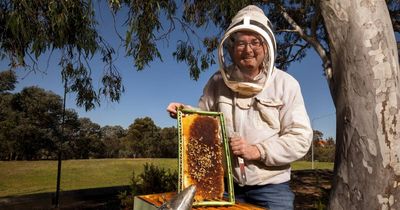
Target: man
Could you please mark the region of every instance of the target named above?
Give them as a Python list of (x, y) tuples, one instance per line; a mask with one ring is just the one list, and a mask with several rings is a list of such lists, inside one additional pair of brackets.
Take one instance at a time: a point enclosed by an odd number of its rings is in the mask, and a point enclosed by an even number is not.
[[(244, 162), (245, 170), (241, 172), (238, 161), (233, 161), (236, 200), (256, 204), (271, 209), (293, 209), (294, 195), (289, 186), (290, 174), (290, 163), (297, 160), (305, 155), (309, 149), (312, 138), (312, 131), (306, 111), (298, 82), (288, 74), (274, 67), (276, 45), (270, 22), (261, 9), (251, 4), (239, 11), (232, 21), (220, 43), (218, 51), (220, 69), (209, 80), (199, 101), (199, 108), (208, 111), (218, 111), (223, 112), (233, 154)], [(185, 105), (181, 103), (172, 103), (166, 108), (172, 117), (176, 117), (176, 109)]]

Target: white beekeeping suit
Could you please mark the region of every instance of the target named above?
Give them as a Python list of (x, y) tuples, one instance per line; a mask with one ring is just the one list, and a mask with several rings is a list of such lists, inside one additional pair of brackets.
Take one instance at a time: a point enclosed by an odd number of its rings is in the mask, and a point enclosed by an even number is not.
[[(245, 161), (245, 171), (247, 175), (246, 183), (240, 183), (240, 166), (233, 161), (235, 182), (247, 185), (279, 184), (290, 180), (290, 163), (297, 160), (306, 154), (311, 144), (312, 131), (298, 82), (290, 75), (274, 67), (274, 63), (276, 52), (276, 43), (270, 22), (261, 9), (255, 6), (248, 6), (238, 12), (222, 38), (218, 49), (219, 63), (219, 71), (212, 76), (205, 87), (199, 102), (199, 108), (208, 111), (219, 111), (224, 113), (227, 134), (237, 133), (246, 140), (248, 144), (255, 145), (259, 151), (261, 156), (260, 160)], [(233, 48), (235, 33), (242, 31), (249, 31), (259, 35), (260, 39), (266, 46), (264, 52), (265, 56), (260, 73), (251, 79), (243, 77), (239, 68), (233, 61), (231, 57)]]

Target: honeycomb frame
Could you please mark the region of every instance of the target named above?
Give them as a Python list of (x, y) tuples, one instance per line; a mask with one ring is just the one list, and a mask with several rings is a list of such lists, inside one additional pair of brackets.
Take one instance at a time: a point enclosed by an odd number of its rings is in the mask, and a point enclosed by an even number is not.
[[(233, 188), (233, 181), (232, 170), (229, 146), (226, 135), (223, 113), (219, 112), (211, 112), (194, 110), (180, 109), (177, 114), (178, 126), (179, 152), (178, 160), (179, 164), (179, 171), (178, 192), (180, 192), (192, 184), (196, 184), (197, 189), (193, 206), (211, 206), (234, 205), (235, 203)], [(223, 193), (225, 188), (225, 193), (221, 195), (221, 186)], [(224, 184), (224, 176), (226, 181)]]

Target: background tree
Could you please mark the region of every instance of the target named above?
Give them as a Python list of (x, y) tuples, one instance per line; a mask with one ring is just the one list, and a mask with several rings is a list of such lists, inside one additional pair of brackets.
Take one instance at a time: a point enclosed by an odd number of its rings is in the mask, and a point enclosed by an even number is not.
[(16, 114), (13, 110), (11, 104), (13, 98), (13, 94), (8, 92), (14, 90), (16, 82), (16, 74), (12, 71), (4, 71), (0, 73), (0, 160), (9, 160), (14, 158), (15, 152), (14, 144), (11, 142), (10, 133), (9, 131), (16, 126)]
[(331, 137), (330, 137), (326, 139), (328, 145), (334, 145), (335, 144), (335, 140)]
[(7, 91), (11, 91), (15, 89), (15, 86), (17, 82), (17, 78), (14, 71), (8, 70), (9, 71), (4, 71), (0, 72), (0, 93), (6, 92)]
[(144, 118), (138, 118), (130, 127), (128, 135), (126, 130), (120, 126), (106, 126), (102, 128), (97, 124), (86, 118), (78, 118), (77, 113), (73, 110), (66, 110), (65, 115), (65, 122), (62, 126), (62, 113), (61, 97), (49, 91), (36, 87), (28, 87), (17, 93), (0, 93), (0, 160), (17, 160), (58, 159), (58, 151), (62, 152), (63, 159), (78, 159), (112, 157), (158, 157), (173, 158), (177, 157), (177, 131), (175, 127), (161, 129), (155, 125), (152, 119), (148, 117)]
[(324, 135), (321, 131), (317, 130), (313, 130), (313, 139), (314, 143), (316, 141), (323, 140), (323, 135)]
[(155, 125), (152, 119), (148, 117), (140, 118), (135, 119), (134, 123), (129, 126), (126, 137), (123, 139), (126, 152), (131, 157), (160, 157), (160, 136), (159, 132), (160, 128)]
[[(317, 130), (313, 130), (313, 148), (308, 151), (306, 155), (302, 158), (302, 160), (311, 161), (330, 162), (334, 162), (335, 156), (335, 149), (336, 145), (334, 139), (330, 137), (326, 139), (323, 138), (324, 134), (321, 131)], [(311, 156), (314, 155), (314, 157)]]
[(177, 158), (178, 156), (178, 138), (177, 134), (178, 132), (177, 128), (173, 127), (165, 127), (167, 128), (162, 128), (160, 131), (160, 139), (159, 143), (160, 155), (159, 157), (168, 158)]
[(81, 159), (86, 159), (90, 157), (95, 158), (103, 157), (105, 152), (104, 144), (101, 140), (101, 133), (100, 128), (101, 128), (98, 124), (94, 123), (88, 118), (78, 118), (79, 125), (78, 134), (76, 139), (73, 141), (69, 141), (72, 146), (74, 153), (74, 157)]
[[(9, 109), (11, 111), (3, 122), (7, 126), (7, 130), (2, 134), (7, 136), (6, 141), (12, 142), (13, 148), (9, 151), (15, 151), (15, 159), (36, 159), (40, 158), (39, 150), (44, 149), (50, 151), (54, 150), (54, 139), (56, 138), (55, 134), (59, 128), (59, 122), (58, 120), (61, 115), (61, 98), (51, 92), (46, 91), (40, 88), (34, 87), (24, 88), (20, 93), (13, 95)], [(12, 126), (10, 126), (8, 122), (12, 122)]]
[[(61, 150), (63, 159), (75, 159), (80, 158), (76, 156), (75, 141), (78, 141), (80, 134), (79, 130), (80, 128), (79, 118), (77, 112), (71, 109), (67, 109), (65, 113), (65, 121), (63, 130), (60, 126), (60, 128), (59, 133), (57, 133), (58, 136), (56, 144), (58, 145), (58, 149), (59, 149)], [(58, 150), (57, 149), (53, 155), (53, 159), (58, 159), (57, 155)], [(61, 126), (62, 120), (62, 118), (60, 118), (60, 124)]]
[(126, 132), (124, 128), (120, 126), (108, 126), (108, 125), (101, 128), (101, 139), (105, 147), (105, 157), (110, 158), (120, 157), (119, 156), (120, 151), (122, 148), (122, 138), (126, 136)]
[(335, 149), (336, 149), (334, 144), (320, 144), (313, 149), (315, 149), (314, 154), (314, 159), (315, 161), (326, 162), (334, 162), (335, 158)]
[(68, 140), (62, 136), (68, 136), (71, 141), (77, 132), (77, 113), (71, 110), (66, 110), (66, 121), (64, 134), (61, 133), (61, 126), (62, 110), (61, 97), (49, 91), (36, 87), (27, 87), (18, 93), (0, 93), (0, 149), (1, 153), (0, 158), (4, 160), (55, 159), (58, 149), (57, 145), (67, 143), (62, 141)]
[(90, 157), (103, 156), (104, 150), (104, 145), (102, 141), (101, 140), (102, 136), (101, 135), (101, 126), (98, 124), (93, 122), (88, 118), (79, 118), (80, 125), (79, 128), (80, 128), (79, 133), (84, 135), (82, 135), (82, 136), (90, 141), (91, 147), (90, 146), (91, 149), (89, 153)]
[(0, 156), (2, 160), (11, 160), (15, 158), (16, 154), (15, 139), (11, 136), (11, 132), (17, 125), (18, 113), (13, 110), (11, 104), (13, 98), (13, 94), (7, 93), (0, 93)]

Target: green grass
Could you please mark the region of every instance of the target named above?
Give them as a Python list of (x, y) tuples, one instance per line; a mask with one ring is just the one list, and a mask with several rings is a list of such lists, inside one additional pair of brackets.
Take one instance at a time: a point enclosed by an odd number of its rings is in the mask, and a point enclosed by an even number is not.
[[(143, 173), (143, 165), (146, 163), (152, 163), (157, 166), (162, 167), (168, 170), (177, 170), (177, 159), (90, 159), (88, 160), (70, 160), (62, 161), (61, 183), (60, 187), (62, 191), (91, 188), (105, 187), (114, 186), (129, 185), (133, 170), (137, 175)], [(47, 192), (54, 192), (56, 188), (57, 170), (57, 161), (0, 161), (0, 197), (9, 196), (13, 196), (29, 194)]]
[[(143, 165), (146, 163), (152, 163), (158, 167), (162, 167), (168, 170), (177, 170), (177, 159), (90, 159), (88, 160), (67, 160), (62, 162), (61, 184), (60, 186), (62, 191), (113, 186), (129, 185), (133, 170), (136, 175), (143, 173)], [(13, 196), (46, 192), (54, 192), (56, 188), (57, 165), (57, 161), (0, 161), (0, 197)], [(293, 170), (311, 169), (311, 162), (300, 161), (292, 164)], [(314, 162), (314, 169), (333, 169), (333, 163)]]
[[(292, 164), (291, 163), (292, 170), (299, 170), (312, 169), (312, 162), (304, 161), (297, 161)], [(329, 169), (333, 170), (334, 163), (332, 162), (316, 162), (315, 160), (314, 165), (314, 169)]]

